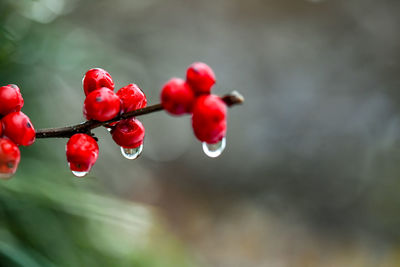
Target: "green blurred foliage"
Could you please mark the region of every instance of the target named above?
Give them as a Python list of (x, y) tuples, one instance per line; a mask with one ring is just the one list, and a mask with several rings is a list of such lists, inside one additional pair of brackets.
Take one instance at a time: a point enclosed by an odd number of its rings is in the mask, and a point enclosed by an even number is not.
[[(118, 199), (106, 192), (91, 175), (84, 182), (72, 179), (70, 173), (65, 170), (60, 172), (60, 166), (54, 165), (53, 149), (64, 150), (64, 142), (50, 140), (37, 146), (22, 148), (23, 153), (17, 179), (13, 179), (2, 184), (0, 188), (0, 266), (7, 266), (152, 266), (173, 267), (194, 265), (181, 243), (165, 229), (155, 210), (149, 207)], [(46, 24), (57, 18), (61, 13), (53, 10), (56, 1), (0, 1), (0, 79), (2, 84), (16, 83), (21, 87), (25, 101), (24, 111), (32, 117), (38, 127), (48, 126), (46, 119), (40, 116), (51, 108), (57, 109), (57, 102), (43, 109), (40, 101), (41, 95), (52, 94), (54, 86), (58, 86), (59, 78), (51, 74), (58, 69), (63, 69), (66, 80), (71, 73), (77, 77), (82, 76), (82, 71), (95, 61), (99, 64), (105, 60), (102, 46), (90, 47), (87, 41), (90, 37), (79, 31), (74, 31), (65, 23)], [(57, 1), (67, 6), (66, 1)], [(66, 33), (73, 34), (68, 39)], [(76, 66), (81, 66), (77, 71)]]
[[(181, 244), (172, 236), (167, 233), (159, 223), (155, 213), (151, 208), (116, 199), (95, 193), (88, 189), (84, 190), (66, 184), (52, 183), (24, 173), (23, 176), (36, 182), (29, 184), (25, 181), (8, 183), (3, 185), (0, 191), (0, 255), (1, 263), (7, 266), (175, 266), (194, 266)], [(50, 178), (50, 173), (42, 172)]]

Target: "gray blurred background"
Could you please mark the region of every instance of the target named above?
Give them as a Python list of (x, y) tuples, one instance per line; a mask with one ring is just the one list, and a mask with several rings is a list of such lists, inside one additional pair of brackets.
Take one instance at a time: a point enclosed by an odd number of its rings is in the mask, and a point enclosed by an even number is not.
[[(400, 59), (400, 2), (396, 0), (216, 0), (212, 1), (156, 0), (89, 0), (0, 0), (0, 85), (11, 83), (19, 84), (25, 100), (24, 112), (28, 114), (37, 129), (68, 125), (83, 121), (82, 106), (84, 99), (81, 80), (88, 68), (101, 67), (110, 72), (118, 89), (132, 82), (137, 83), (147, 95), (149, 104), (158, 103), (161, 85), (173, 76), (184, 77), (187, 66), (194, 61), (204, 61), (214, 69), (218, 80), (213, 92), (222, 95), (236, 89), (246, 97), (246, 103), (229, 110), (227, 149), (218, 159), (207, 158), (193, 135), (189, 117), (172, 117), (163, 112), (140, 117), (147, 131), (142, 157), (134, 161), (125, 160), (105, 129), (96, 129), (100, 147), (99, 160), (88, 177), (79, 180), (70, 174), (65, 159), (65, 139), (37, 140), (34, 146), (22, 149), (22, 159), (17, 175), (0, 189), (0, 238), (0, 260), (26, 266), (78, 266), (400, 266), (400, 121), (399, 117)], [(156, 231), (148, 231), (148, 225), (155, 225)]]

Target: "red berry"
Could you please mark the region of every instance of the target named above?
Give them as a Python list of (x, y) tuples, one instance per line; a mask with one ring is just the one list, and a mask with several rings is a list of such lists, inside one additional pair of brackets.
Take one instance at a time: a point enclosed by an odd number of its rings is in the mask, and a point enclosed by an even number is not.
[(215, 95), (206, 95), (198, 98), (195, 103), (193, 109), (192, 124), (194, 132), (196, 136), (200, 141), (209, 143), (211, 144), (219, 142), (226, 134), (226, 130), (227, 110), (226, 104), (221, 100), (221, 98)]
[(84, 90), (86, 96), (91, 92), (100, 88), (105, 87), (111, 89), (109, 90), (114, 90), (114, 83), (110, 74), (106, 71), (100, 68), (95, 68), (88, 71), (87, 71), (82, 81)]
[(172, 78), (163, 86), (161, 94), (161, 102), (164, 109), (170, 113), (174, 115), (180, 115), (186, 113), (190, 113), (194, 100), (194, 95), (192, 90), (184, 80), (177, 78)]
[(133, 118), (128, 118), (130, 119), (123, 120), (117, 123), (115, 127), (111, 132), (113, 140), (120, 146), (124, 148), (134, 148), (138, 147), (143, 144), (144, 137), (145, 133), (145, 129), (140, 121)]
[(120, 89), (116, 93), (121, 100), (122, 102), (121, 110), (125, 113), (126, 112), (132, 111), (143, 108), (146, 106), (147, 102), (146, 97), (142, 90), (135, 84), (130, 84)]
[(15, 144), (10, 140), (6, 138), (0, 138), (0, 178), (2, 179), (6, 179), (11, 177), (16, 171), (18, 167), (20, 160), (20, 151), (17, 145)]
[(207, 64), (200, 62), (195, 62), (188, 67), (186, 77), (187, 82), (191, 87), (195, 93), (196, 95), (205, 94), (209, 94), (211, 90), (211, 87), (215, 84), (216, 80), (215, 75), (213, 71)]
[(69, 140), (66, 146), (66, 152), (67, 160), (69, 164), (71, 170), (77, 172), (89, 172), (91, 168), (95, 163), (98, 157), (99, 152), (99, 148), (97, 143), (95, 139), (87, 134), (83, 134), (79, 133), (72, 136)]
[(0, 87), (0, 115), (6, 115), (11, 112), (20, 111), (24, 104), (24, 101), (20, 92), (20, 89), (15, 85), (11, 84), (6, 86)]
[(3, 133), (3, 125), (1, 121), (0, 122), (0, 137), (2, 137)]
[(28, 146), (33, 144), (35, 140), (36, 133), (34, 128), (28, 116), (19, 110), (18, 112), (12, 112), (7, 115), (2, 119), (3, 129), (3, 134), (10, 139), (17, 145)]
[(121, 101), (117, 95), (111, 90), (107, 88), (103, 87), (92, 92), (87, 96), (84, 102), (83, 112), (85, 116), (88, 120), (93, 119), (99, 121), (106, 121), (111, 119), (117, 116), (120, 112), (121, 105)]

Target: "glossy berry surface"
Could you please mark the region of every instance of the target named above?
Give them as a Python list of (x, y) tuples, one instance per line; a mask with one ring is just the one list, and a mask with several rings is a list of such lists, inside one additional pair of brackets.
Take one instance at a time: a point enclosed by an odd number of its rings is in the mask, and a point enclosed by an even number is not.
[(143, 142), (145, 134), (145, 128), (139, 120), (132, 118), (124, 120), (117, 123), (115, 127), (111, 132), (113, 140), (120, 146), (124, 148), (135, 148), (140, 146)]
[(123, 113), (127, 112), (132, 111), (143, 108), (146, 106), (147, 102), (146, 96), (145, 95), (141, 89), (135, 84), (130, 84), (118, 90), (116, 94), (121, 100), (122, 104), (121, 109)]
[(200, 62), (195, 62), (188, 67), (186, 75), (186, 80), (187, 82), (195, 93), (197, 95), (205, 94), (209, 94), (211, 91), (211, 87), (215, 84), (216, 80), (215, 75), (212, 69), (207, 64)]
[(117, 95), (111, 90), (107, 88), (103, 87), (92, 92), (86, 97), (84, 104), (83, 111), (85, 116), (88, 120), (93, 119), (99, 121), (106, 121), (111, 119), (117, 116), (120, 112), (121, 105), (121, 101)]
[(215, 95), (206, 95), (198, 98), (195, 103), (193, 108), (192, 123), (193, 129), (196, 136), (200, 141), (205, 142), (212, 144), (219, 142), (226, 134), (227, 118), (227, 107), (225, 103), (219, 97)]
[(28, 146), (33, 144), (35, 140), (36, 134), (34, 127), (31, 122), (28, 116), (19, 110), (18, 112), (13, 112), (9, 114), (2, 118), (3, 130), (3, 134), (10, 139), (17, 145)]
[(89, 135), (79, 133), (81, 134), (76, 134), (71, 137), (68, 142), (66, 146), (66, 152), (67, 160), (72, 171), (81, 172), (89, 172), (92, 167), (95, 163), (98, 157), (99, 152), (99, 148), (97, 143), (95, 139)]
[(0, 87), (0, 115), (6, 115), (11, 112), (20, 111), (24, 104), (24, 101), (20, 92), (20, 89), (15, 85), (6, 85), (8, 86), (4, 86)]
[(0, 138), (0, 179), (6, 179), (11, 177), (16, 171), (18, 167), (20, 160), (20, 151), (17, 145), (10, 140), (6, 138)]
[(190, 113), (194, 100), (194, 93), (185, 81), (181, 79), (177, 78), (172, 78), (163, 86), (161, 94), (161, 103), (164, 109), (171, 114), (176, 115), (181, 115), (186, 113)]
[(111, 76), (108, 72), (103, 69), (99, 68), (95, 68), (88, 71), (87, 71), (82, 81), (83, 85), (83, 88), (86, 96), (91, 92), (95, 90), (99, 89), (103, 87), (109, 88), (110, 90), (114, 90), (114, 83)]

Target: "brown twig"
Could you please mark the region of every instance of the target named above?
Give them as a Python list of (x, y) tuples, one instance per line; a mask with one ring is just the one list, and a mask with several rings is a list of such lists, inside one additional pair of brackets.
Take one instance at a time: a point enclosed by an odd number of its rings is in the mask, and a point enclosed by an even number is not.
[[(92, 120), (86, 121), (76, 125), (57, 128), (39, 129), (36, 133), (36, 138), (68, 138), (77, 133), (86, 133), (90, 134), (90, 131), (95, 128), (108, 125), (110, 123), (133, 117), (135, 117), (159, 111), (163, 110), (162, 104), (156, 104), (144, 108), (122, 114), (108, 121), (102, 122)], [(239, 93), (233, 90), (233, 92), (222, 97), (221, 98), (229, 107), (234, 105), (244, 103), (244, 97)]]

